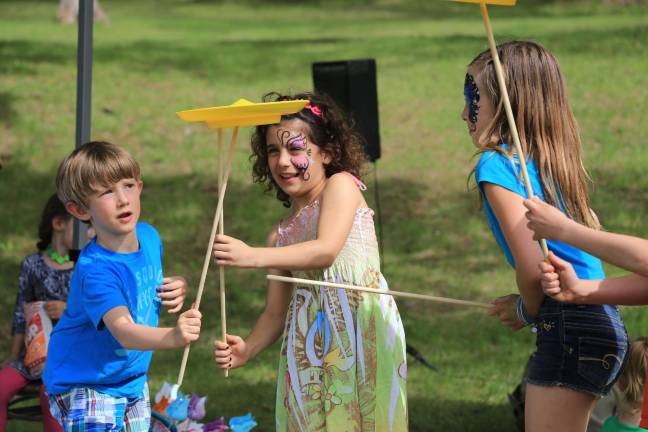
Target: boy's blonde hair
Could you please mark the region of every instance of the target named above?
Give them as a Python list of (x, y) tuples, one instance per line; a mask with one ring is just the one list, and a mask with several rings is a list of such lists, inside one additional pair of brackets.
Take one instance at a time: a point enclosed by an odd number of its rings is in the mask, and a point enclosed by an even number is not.
[[(527, 41), (510, 41), (496, 47), (502, 62), (503, 72), (524, 155), (536, 163), (546, 202), (552, 205), (563, 208), (569, 217), (580, 223), (599, 230), (600, 225), (590, 209), (588, 190), (589, 177), (582, 162), (582, 150), (578, 128), (569, 103), (566, 84), (557, 60), (548, 50), (538, 43)], [(490, 50), (485, 50), (468, 65), (477, 69), (475, 78), (493, 103), (495, 112), (493, 119), (479, 138), (480, 151), (492, 150), (503, 153), (501, 143), (509, 143), (506, 154), (512, 153), (513, 143)]]
[(617, 409), (618, 414), (625, 415), (630, 415), (638, 413), (641, 409), (643, 401), (644, 382), (646, 377), (648, 362), (648, 338), (644, 337), (638, 337), (630, 345), (627, 363), (616, 385), (620, 394)]
[(125, 150), (108, 142), (94, 141), (87, 143), (75, 150), (63, 160), (59, 167), (56, 180), (57, 194), (60, 200), (64, 203), (72, 201), (87, 209), (89, 197), (102, 187), (108, 187), (126, 178), (133, 178), (140, 181), (140, 167), (136, 160)]

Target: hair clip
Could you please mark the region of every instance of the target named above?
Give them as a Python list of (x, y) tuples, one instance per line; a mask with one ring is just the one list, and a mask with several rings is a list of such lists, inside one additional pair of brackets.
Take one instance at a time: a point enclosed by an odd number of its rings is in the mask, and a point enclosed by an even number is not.
[(322, 113), (319, 107), (312, 105), (310, 102), (305, 105), (304, 109), (308, 109), (309, 110), (316, 116), (321, 118), (322, 117)]

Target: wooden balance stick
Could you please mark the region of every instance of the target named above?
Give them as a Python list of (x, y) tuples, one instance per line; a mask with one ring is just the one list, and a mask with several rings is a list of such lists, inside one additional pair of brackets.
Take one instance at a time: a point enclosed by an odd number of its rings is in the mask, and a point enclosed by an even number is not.
[(387, 290), (379, 290), (374, 288), (370, 288), (346, 284), (336, 283), (289, 277), (274, 275), (266, 275), (267, 279), (272, 280), (290, 283), (322, 287), (341, 288), (349, 290), (365, 292), (383, 295), (389, 295), (422, 300), (461, 305), (488, 308), (492, 306), (491, 304), (471, 301), (448, 298), (412, 293)]
[[(215, 213), (208, 245), (205, 257), (195, 305), (195, 309), (199, 309), (201, 299), (205, 283), (207, 273), (211, 259), (213, 245), (218, 227), (221, 220), (223, 211), (224, 197), (230, 172), (238, 134), (238, 127), (234, 127), (233, 130), (225, 170), (222, 174), (222, 180), (219, 187), (218, 200), (217, 208)], [(184, 351), (177, 382), (177, 387), (181, 386), (183, 380), (191, 344), (187, 344)], [(221, 312), (224, 307), (224, 301), (221, 304)], [(221, 288), (224, 292), (224, 287), (222, 284)], [(221, 318), (224, 320), (224, 313)]]
[[(220, 307), (222, 338), (223, 342), (227, 343), (226, 338), (227, 325), (226, 320), (226, 308), (225, 285), (225, 270), (223, 265), (219, 265), (219, 287)], [(223, 139), (223, 129), (218, 129), (218, 145), (219, 157), (218, 159), (219, 167), (218, 186), (219, 196), (224, 183), (224, 169), (223, 146), (222, 137)], [(224, 208), (220, 215), (219, 228), (219, 234), (224, 236)], [(229, 369), (223, 369), (224, 375), (227, 378), (229, 374)]]
[[(531, 199), (534, 195), (527, 170), (525, 157), (521, 145), (507, 90), (501, 65), (496, 46), (486, 4), (486, 1), (480, 1), (480, 7), (481, 13), (483, 18), (489, 45), (501, 94), (503, 100), (509, 126), (520, 165), (528, 197)], [(540, 239), (539, 241), (542, 252), (545, 259), (547, 258), (548, 252), (547, 244), (545, 239)]]
[[(221, 233), (223, 233), (223, 203), (238, 134), (238, 127), (280, 123), (282, 115), (294, 113), (304, 108), (308, 100), (296, 100), (261, 103), (253, 103), (242, 98), (231, 105), (178, 111), (176, 115), (182, 120), (193, 123), (201, 122), (214, 129), (233, 128), (230, 148), (224, 171), (220, 161), (218, 197), (219, 197), (209, 242), (205, 258), (195, 306), (198, 310), (209, 265), (211, 260), (213, 244), (219, 224)], [(177, 383), (172, 386), (170, 400), (174, 399), (183, 380), (190, 347), (188, 344), (185, 348)], [(224, 341), (226, 333), (225, 295), (224, 273), (221, 267), (220, 276), (220, 292), (222, 328)], [(219, 134), (219, 142), (222, 142), (222, 135)], [(222, 156), (222, 147), (218, 152)], [(229, 373), (225, 369), (225, 377)]]

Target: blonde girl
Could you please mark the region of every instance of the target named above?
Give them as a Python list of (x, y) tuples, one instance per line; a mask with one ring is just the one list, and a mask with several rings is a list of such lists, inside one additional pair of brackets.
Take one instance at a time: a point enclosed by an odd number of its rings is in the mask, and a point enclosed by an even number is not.
[[(558, 302), (544, 295), (540, 285), (541, 273), (537, 265), (543, 258), (541, 250), (533, 239), (533, 233), (526, 225), (524, 201), (527, 196), (521, 175), (519, 162), (511, 146), (512, 140), (490, 52), (485, 50), (471, 62), (467, 71), (464, 88), (465, 106), (462, 115), (474, 144), (481, 155), (474, 171), (488, 223), (509, 264), (514, 270), (519, 294), (496, 299), (490, 312), (512, 327), (519, 328), (524, 325), (534, 325), (537, 332), (536, 349), (529, 364), (525, 409), (526, 432), (585, 431), (589, 415), (596, 398), (608, 392), (615, 381), (623, 363), (627, 347), (626, 331), (616, 305), (571, 305)], [(581, 159), (581, 145), (577, 126), (569, 104), (566, 85), (557, 60), (546, 48), (534, 42), (514, 41), (499, 45), (498, 51), (503, 67), (508, 90), (534, 194), (582, 224), (597, 229), (599, 224), (590, 209), (587, 184), (588, 178)], [(548, 247), (553, 253), (571, 263), (581, 278), (592, 279), (605, 277), (601, 264), (597, 258), (564, 243), (549, 240)]]

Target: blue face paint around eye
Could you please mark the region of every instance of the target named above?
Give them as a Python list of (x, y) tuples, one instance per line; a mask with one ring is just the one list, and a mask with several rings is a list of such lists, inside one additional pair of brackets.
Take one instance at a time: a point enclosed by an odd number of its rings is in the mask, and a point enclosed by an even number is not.
[(467, 73), (465, 77), (464, 90), (464, 95), (466, 103), (468, 107), (469, 113), (469, 121), (474, 124), (477, 122), (477, 118), (479, 111), (479, 107), (478, 103), (480, 99), (480, 93), (473, 76), (471, 74)]

